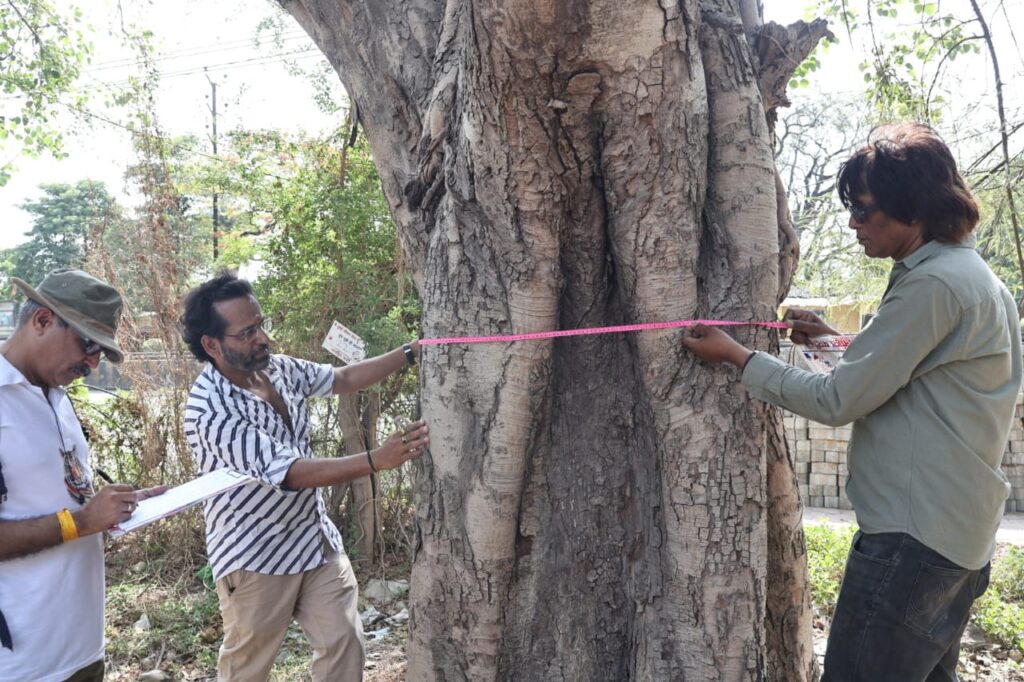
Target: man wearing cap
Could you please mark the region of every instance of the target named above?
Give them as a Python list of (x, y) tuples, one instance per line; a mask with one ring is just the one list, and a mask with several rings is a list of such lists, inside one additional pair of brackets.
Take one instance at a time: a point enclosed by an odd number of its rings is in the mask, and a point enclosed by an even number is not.
[(0, 681), (91, 682), (102, 680), (104, 672), (104, 574), (102, 533), (131, 516), (138, 500), (163, 491), (162, 487), (137, 492), (127, 485), (111, 484), (94, 493), (85, 437), (64, 386), (88, 374), (97, 366), (101, 351), (112, 362), (121, 362), (123, 355), (114, 338), (123, 302), (116, 289), (80, 270), (62, 269), (49, 273), (36, 289), (16, 277), (11, 280), (29, 300), (21, 307), (14, 334), (0, 346)]

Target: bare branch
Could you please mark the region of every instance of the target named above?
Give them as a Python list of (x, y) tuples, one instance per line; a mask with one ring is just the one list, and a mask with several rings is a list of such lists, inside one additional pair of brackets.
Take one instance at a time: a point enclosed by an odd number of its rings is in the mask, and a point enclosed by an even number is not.
[[(1003, 89), (998, 60), (988, 25), (976, 0), (970, 0), (977, 19), (982, 28), (986, 44), (991, 57), (995, 79), (998, 112), (1000, 125), (1000, 134), (1005, 176), (1004, 183), (1013, 231), (1017, 259), (1022, 278), (1024, 280), (1024, 251), (1022, 247), (1021, 228), (1016, 208), (1011, 180), (1011, 170), (1007, 127), (1004, 103)], [(1024, 309), (1024, 299), (1018, 303), (1018, 310)]]

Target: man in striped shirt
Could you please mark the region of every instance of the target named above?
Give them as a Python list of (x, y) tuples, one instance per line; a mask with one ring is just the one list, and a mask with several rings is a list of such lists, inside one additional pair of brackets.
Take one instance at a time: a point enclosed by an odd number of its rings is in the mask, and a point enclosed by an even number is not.
[(390, 437), (376, 450), (340, 458), (315, 458), (309, 443), (307, 398), (359, 391), (416, 362), (417, 342), (349, 366), (336, 368), (270, 352), (267, 325), (249, 282), (225, 273), (192, 290), (184, 300), (183, 334), (194, 356), (207, 363), (190, 391), (185, 417), (185, 432), (201, 473), (227, 467), (251, 476), (256, 480), (215, 497), (204, 505), (207, 551), (216, 582), (225, 634), (218, 661), (218, 680), (266, 680), (292, 618), (300, 624), (313, 647), (312, 674), (314, 680), (361, 680), (364, 660), (362, 627), (357, 612), (357, 585), (339, 533), (327, 516), (318, 488), (346, 482), (382, 469), (391, 469), (422, 453), (428, 442), (427, 426), (421, 421)]

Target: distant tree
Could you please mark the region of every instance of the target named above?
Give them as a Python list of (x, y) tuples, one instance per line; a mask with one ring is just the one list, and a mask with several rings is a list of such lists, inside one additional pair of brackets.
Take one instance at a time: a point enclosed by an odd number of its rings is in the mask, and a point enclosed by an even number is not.
[[(62, 135), (54, 122), (60, 98), (67, 95), (92, 51), (91, 45), (80, 28), (82, 20), (80, 10), (66, 3), (58, 10), (54, 3), (44, 0), (5, 0), (0, 6), (0, 88), (6, 100), (4, 113), (0, 115), (0, 144), (3, 144), (5, 161), (0, 161), (0, 187), (9, 179), (13, 167), (8, 150), (34, 155), (48, 151), (60, 156), (63, 144)], [(85, 95), (75, 95), (80, 104)]]
[(196, 139), (191, 137), (166, 138), (152, 122), (150, 130), (142, 128), (132, 137), (138, 160), (127, 168), (125, 176), (141, 197), (141, 204), (135, 209), (133, 219), (104, 232), (103, 247), (126, 294), (130, 306), (137, 312), (159, 313), (160, 322), (173, 336), (177, 336), (177, 299), (187, 288), (190, 278), (198, 271), (209, 271), (212, 259), (208, 244), (210, 235), (208, 218), (195, 203), (182, 180), (188, 166), (194, 162), (192, 151)]
[(26, 241), (0, 254), (0, 263), (5, 265), (0, 271), (0, 281), (6, 286), (11, 276), (17, 276), (33, 284), (38, 283), (47, 272), (60, 267), (77, 267), (85, 262), (100, 233), (124, 223), (124, 212), (102, 182), (83, 180), (73, 184), (45, 184), (40, 186), (44, 196), (19, 206), (32, 216), (33, 224)]

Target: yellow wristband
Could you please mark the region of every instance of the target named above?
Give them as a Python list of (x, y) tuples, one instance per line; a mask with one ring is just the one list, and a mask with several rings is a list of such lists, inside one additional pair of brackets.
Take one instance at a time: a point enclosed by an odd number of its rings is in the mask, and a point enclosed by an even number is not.
[(65, 543), (79, 538), (77, 526), (71, 512), (66, 508), (56, 514), (61, 528), (62, 541)]

